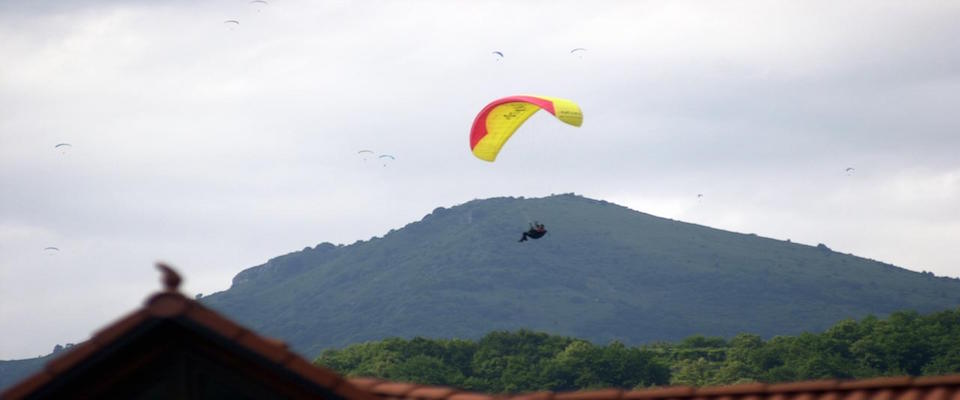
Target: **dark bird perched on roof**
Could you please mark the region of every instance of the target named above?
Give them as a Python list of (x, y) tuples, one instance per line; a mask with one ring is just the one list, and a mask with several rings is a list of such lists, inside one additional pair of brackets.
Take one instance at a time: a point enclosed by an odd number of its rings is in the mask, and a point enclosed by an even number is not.
[(161, 281), (163, 283), (165, 291), (173, 292), (177, 291), (182, 279), (178, 273), (170, 267), (162, 262), (157, 262), (156, 266), (163, 274)]

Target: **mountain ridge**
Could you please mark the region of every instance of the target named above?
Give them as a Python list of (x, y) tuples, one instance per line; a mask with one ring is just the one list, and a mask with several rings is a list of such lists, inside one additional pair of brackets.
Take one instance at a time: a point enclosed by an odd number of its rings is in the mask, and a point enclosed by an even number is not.
[[(913, 272), (886, 263), (834, 252), (824, 245), (810, 246), (657, 217), (602, 200), (567, 194), (538, 198), (500, 197), (474, 200), (448, 208), (440, 207), (416, 221), (377, 237), (347, 245), (323, 244), (277, 257), (237, 274), (230, 289), (207, 296), (202, 301), (261, 332), (289, 340), (297, 349), (313, 355), (326, 348), (392, 336), (463, 337), (472, 339), (492, 330), (525, 328), (599, 341), (619, 340), (630, 344), (677, 339), (698, 333), (726, 336), (748, 331), (766, 336), (821, 330), (841, 319), (911, 309), (923, 312), (946, 309), (960, 302), (960, 281)], [(547, 224), (548, 235), (539, 240), (516, 244), (527, 221), (536, 219)]]
[[(472, 200), (452, 207), (438, 207), (424, 217), (383, 235), (345, 245), (323, 243), (274, 258), (236, 274), (229, 289), (203, 297), (201, 301), (257, 332), (284, 340), (309, 358), (319, 355), (322, 350), (390, 337), (479, 338), (491, 331), (529, 329), (602, 343), (617, 340), (631, 345), (681, 339), (697, 334), (731, 337), (741, 331), (768, 337), (823, 330), (843, 319), (882, 315), (903, 310), (930, 312), (954, 308), (960, 301), (960, 279), (911, 271), (883, 262), (834, 252), (822, 243), (814, 246), (730, 231), (655, 216), (606, 201), (564, 194), (539, 198), (505, 197)], [(53, 354), (37, 358), (0, 361), (0, 389), (40, 368)], [(549, 234), (541, 239), (516, 244), (527, 221), (536, 218), (547, 225)]]

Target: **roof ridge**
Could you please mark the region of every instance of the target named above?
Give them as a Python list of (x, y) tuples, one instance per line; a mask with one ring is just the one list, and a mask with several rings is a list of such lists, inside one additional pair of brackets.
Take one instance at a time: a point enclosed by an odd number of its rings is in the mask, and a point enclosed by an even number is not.
[(493, 394), (470, 391), (455, 387), (419, 384), (411, 382), (391, 381), (374, 377), (354, 377), (347, 379), (357, 387), (379, 396), (392, 399), (429, 400), (491, 400), (498, 399), (521, 400), (591, 400), (692, 399), (748, 397), (755, 399), (781, 395), (836, 392), (843, 393), (862, 391), (877, 392), (940, 386), (956, 387), (958, 393), (952, 398), (960, 400), (960, 374), (950, 375), (919, 377), (905, 376), (842, 380), (828, 379), (775, 383), (749, 383), (700, 387), (682, 386), (671, 386), (634, 389), (606, 388), (559, 392), (549, 391), (539, 391), (523, 393)]

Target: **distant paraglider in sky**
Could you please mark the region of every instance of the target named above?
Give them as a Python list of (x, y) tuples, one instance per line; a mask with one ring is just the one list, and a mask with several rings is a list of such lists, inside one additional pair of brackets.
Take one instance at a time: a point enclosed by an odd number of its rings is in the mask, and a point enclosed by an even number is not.
[(56, 247), (48, 247), (44, 248), (44, 253), (51, 255), (55, 254), (60, 251), (60, 249)]
[(364, 149), (357, 152), (357, 153), (362, 159), (365, 162), (376, 153), (372, 152), (374, 151)]
[(505, 97), (494, 101), (485, 106), (476, 117), (473, 123), (470, 134), (470, 149), (476, 157), (482, 160), (491, 162), (495, 160), (500, 150), (516, 130), (530, 117), (542, 108), (564, 123), (577, 127), (581, 126), (583, 117), (580, 107), (571, 100), (544, 96), (527, 95)]
[(225, 20), (223, 23), (228, 26), (232, 29), (234, 27), (239, 25), (241, 23), (237, 20), (236, 20), (230, 19), (232, 20)]
[(53, 147), (61, 152), (61, 154), (65, 154), (71, 147), (72, 149), (72, 145), (68, 143), (59, 143)]
[(257, 12), (260, 12), (264, 6), (268, 5), (268, 2), (263, 0), (253, 0), (249, 2), (249, 3), (257, 8)]
[(383, 162), (383, 167), (387, 167), (388, 160), (392, 162), (396, 159), (393, 155), (385, 154), (383, 154), (377, 157)]
[(504, 58), (504, 54), (502, 52), (498, 51), (493, 51), (492, 54), (496, 56), (496, 60), (499, 61), (503, 58)]
[(570, 51), (570, 54), (572, 54), (576, 55), (580, 58), (582, 58), (584, 51), (585, 53), (587, 49), (583, 48), (575, 48)]
[(845, 171), (847, 174), (851, 174), (854, 170), (855, 172), (855, 168), (851, 167), (847, 167), (845, 170)]

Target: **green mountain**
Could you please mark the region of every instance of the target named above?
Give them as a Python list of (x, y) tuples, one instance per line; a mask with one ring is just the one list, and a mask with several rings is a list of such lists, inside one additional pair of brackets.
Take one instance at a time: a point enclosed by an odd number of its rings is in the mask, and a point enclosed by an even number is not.
[[(203, 302), (259, 332), (286, 340), (311, 358), (327, 348), (390, 337), (477, 338), (493, 330), (529, 329), (604, 343), (615, 340), (630, 344), (680, 339), (695, 334), (730, 337), (741, 332), (770, 336), (822, 330), (843, 319), (888, 314), (896, 310), (939, 311), (960, 305), (960, 280), (909, 271), (892, 265), (832, 251), (824, 245), (810, 246), (721, 230), (652, 216), (614, 204), (569, 194), (538, 198), (497, 198), (473, 201), (450, 208), (438, 208), (421, 220), (377, 238), (340, 247), (327, 243), (276, 258), (237, 274), (230, 289), (204, 298)], [(543, 239), (517, 243), (530, 218), (544, 222), (549, 232)]]
[(34, 358), (15, 360), (0, 360), (0, 392), (16, 383), (26, 378), (40, 370), (46, 363), (54, 359), (58, 351), (57, 350), (47, 355)]

